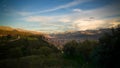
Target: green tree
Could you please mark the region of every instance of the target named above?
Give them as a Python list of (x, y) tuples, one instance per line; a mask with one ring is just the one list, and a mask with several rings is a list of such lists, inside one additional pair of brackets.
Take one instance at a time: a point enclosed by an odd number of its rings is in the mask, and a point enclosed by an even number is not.
[(120, 62), (119, 64), (120, 60), (120, 26), (116, 27), (118, 28), (113, 28), (112, 27), (111, 32), (106, 33), (104, 36), (99, 39), (99, 43), (101, 43), (99, 45), (95, 50), (93, 54), (93, 59), (96, 64), (97, 62), (97, 66), (98, 64), (99, 66), (100, 67), (96, 66), (97, 68), (101, 67), (99, 68), (119, 68), (120, 66)]
[(67, 56), (71, 56), (72, 57), (76, 55), (76, 48), (78, 45), (78, 43), (74, 40), (72, 41), (71, 41), (65, 44), (63, 50), (64, 54)]
[(15, 47), (17, 48), (12, 48), (7, 51), (9, 51), (8, 54), (8, 58), (18, 58), (23, 56), (23, 55), (22, 51), (20, 47)]

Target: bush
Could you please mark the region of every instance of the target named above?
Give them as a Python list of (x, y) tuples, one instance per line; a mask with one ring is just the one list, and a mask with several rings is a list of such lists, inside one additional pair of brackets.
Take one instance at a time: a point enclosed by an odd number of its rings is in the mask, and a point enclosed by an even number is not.
[(106, 33), (104, 36), (99, 39), (99, 43), (100, 43), (98, 47), (94, 50), (93, 56), (93, 60), (96, 64), (97, 62), (97, 67), (99, 65), (100, 68), (119, 68), (120, 66), (120, 62), (119, 64), (120, 60), (120, 48), (119, 50), (120, 46), (120, 26), (116, 28), (112, 28), (110, 33)]

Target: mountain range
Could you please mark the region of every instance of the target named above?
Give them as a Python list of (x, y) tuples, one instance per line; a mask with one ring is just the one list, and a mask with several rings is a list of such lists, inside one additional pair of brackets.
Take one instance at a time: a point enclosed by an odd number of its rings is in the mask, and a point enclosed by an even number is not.
[(92, 30), (78, 31), (72, 32), (68, 32), (57, 34), (51, 34), (52, 37), (62, 39), (73, 39), (73, 40), (77, 39), (82, 40), (87, 40), (85, 39), (90, 40), (98, 40), (103, 34), (111, 32), (110, 31), (110, 29), (100, 29), (98, 30)]
[(87, 40), (98, 40), (103, 34), (107, 32), (107, 33), (110, 32), (110, 29), (106, 29), (92, 30), (78, 31), (71, 32), (67, 32), (55, 34), (45, 34), (41, 32), (31, 31), (18, 28), (14, 28), (7, 26), (0, 26), (0, 37), (2, 35), (6, 35), (10, 34), (15, 35), (27, 35), (36, 34), (34, 35), (39, 34), (41, 34), (47, 37), (48, 38), (63, 39), (74, 39), (72, 40), (76, 39), (83, 40), (89, 39)]

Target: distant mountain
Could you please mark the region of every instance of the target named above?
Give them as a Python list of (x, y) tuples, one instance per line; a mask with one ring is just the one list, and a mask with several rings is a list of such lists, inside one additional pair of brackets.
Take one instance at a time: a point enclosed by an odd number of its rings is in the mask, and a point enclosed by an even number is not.
[(92, 40), (98, 40), (104, 33), (109, 32), (110, 32), (110, 29), (101, 29), (99, 30), (91, 30), (81, 31), (71, 32), (67, 32), (59, 34), (51, 34), (51, 36), (56, 38), (63, 39), (74, 39), (87, 40), (85, 39)]
[(78, 31), (72, 32), (67, 32), (55, 34), (49, 34), (51, 35), (40, 33), (42, 32), (31, 31), (18, 28), (14, 28), (6, 26), (0, 26), (0, 36), (11, 34), (9, 35), (34, 35), (32, 34), (37, 35), (43, 35), (47, 38), (54, 38), (55, 40), (58, 39), (68, 39), (69, 40), (70, 39), (77, 40), (75, 39), (80, 40), (87, 40), (85, 39), (92, 40), (98, 40), (104, 33), (109, 32), (110, 32), (110, 29), (106, 29), (94, 30)]

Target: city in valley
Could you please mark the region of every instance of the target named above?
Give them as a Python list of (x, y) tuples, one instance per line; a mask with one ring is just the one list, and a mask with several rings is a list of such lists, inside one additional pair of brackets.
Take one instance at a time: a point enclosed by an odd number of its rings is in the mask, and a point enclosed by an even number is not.
[(0, 68), (120, 68), (120, 6), (120, 1), (118, 0), (0, 0)]

